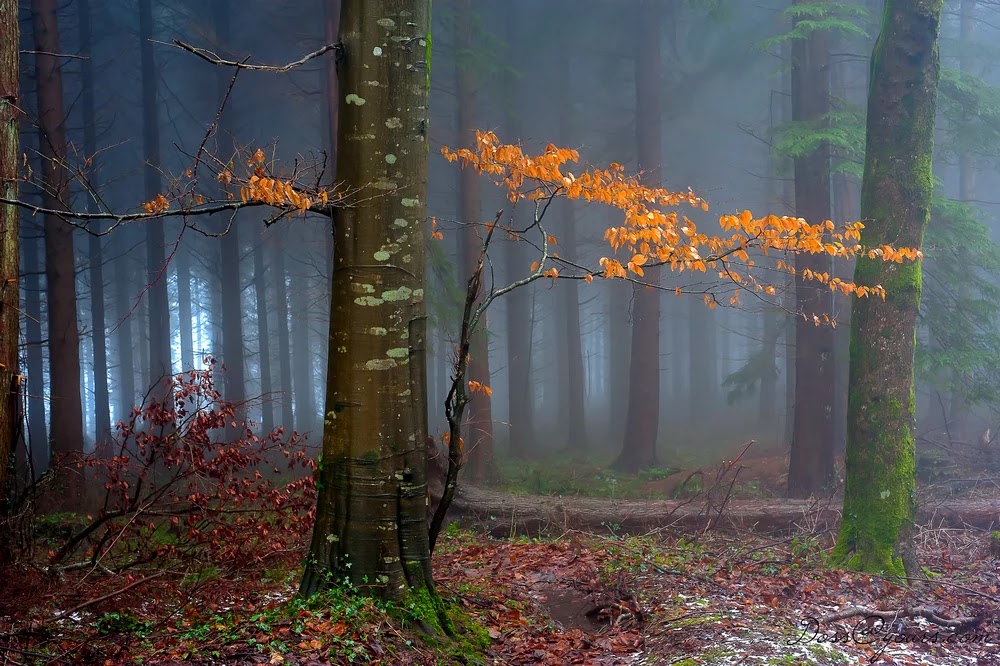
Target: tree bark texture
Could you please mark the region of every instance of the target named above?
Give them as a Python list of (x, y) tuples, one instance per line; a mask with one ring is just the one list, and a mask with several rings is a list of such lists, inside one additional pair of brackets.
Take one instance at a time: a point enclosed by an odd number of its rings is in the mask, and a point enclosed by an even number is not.
[[(820, 494), (832, 480), (834, 472), (834, 399), (835, 393), (834, 335), (832, 327), (815, 325), (814, 316), (833, 314), (833, 294), (825, 285), (801, 277), (805, 270), (821, 273), (832, 273), (832, 262), (826, 254), (797, 254), (795, 258), (796, 280), (796, 310), (801, 316), (796, 319), (795, 344), (795, 396), (788, 482), (788, 496), (802, 498)], [(830, 110), (829, 36), (825, 31), (813, 30), (806, 38), (794, 41), (792, 47), (792, 120), (798, 122), (820, 124)], [(814, 225), (831, 218), (830, 155), (828, 143), (822, 142), (812, 153), (794, 160), (796, 214)], [(806, 0), (795, 0), (803, 5)]]
[[(913, 367), (916, 323), (921, 287), (921, 264), (917, 262), (892, 263), (861, 257), (856, 264), (855, 282), (866, 285), (882, 284), (886, 292), (885, 300), (873, 297), (856, 300), (853, 305), (845, 492), (842, 523), (833, 559), (849, 567), (866, 571), (918, 575), (911, 534), (915, 512), (915, 463), (914, 450), (915, 402)], [(919, 249), (929, 217), (932, 191), (932, 156), (937, 87), (940, 69), (938, 42), (943, 0), (886, 0), (880, 33), (873, 52), (867, 116), (866, 160), (862, 188), (862, 218), (867, 221), (861, 243), (872, 248), (887, 243)]]
[[(57, 484), (63, 488), (61, 502), (72, 508), (82, 488), (82, 470), (76, 468), (83, 452), (83, 422), (81, 392), (80, 346), (76, 305), (75, 264), (73, 227), (54, 215), (46, 215), (45, 220), (45, 254), (47, 295), (51, 425), (50, 430), (51, 454), (63, 458), (63, 472), (57, 475)], [(66, 147), (62, 81), (59, 56), (61, 52), (58, 28), (56, 0), (31, 0), (35, 48), (41, 167), (44, 186), (43, 207), (63, 210), (67, 205), (68, 183), (64, 161)]]
[[(11, 470), (22, 424), (18, 342), (20, 338), (19, 331), (20, 295), (19, 288), (19, 212), (13, 204), (1, 204), (0, 209), (0, 517), (6, 516), (9, 508)], [(18, 195), (19, 129), (19, 56), (20, 34), (18, 22), (18, 3), (14, 0), (0, 0), (0, 192), (5, 199), (16, 200)], [(6, 560), (9, 552), (4, 531), (0, 535), (0, 561)]]
[(418, 597), (441, 609), (431, 576), (426, 511), (426, 495), (425, 240), (427, 149), (426, 125), (429, 84), (429, 3), (422, 1), (346, 0), (342, 3), (341, 32), (344, 54), (341, 76), (338, 177), (350, 191), (357, 191), (357, 204), (337, 210), (335, 229), (336, 254), (332, 296), (323, 446), (316, 525), (300, 593), (307, 596), (331, 583), (348, 580), (361, 589), (388, 598)]

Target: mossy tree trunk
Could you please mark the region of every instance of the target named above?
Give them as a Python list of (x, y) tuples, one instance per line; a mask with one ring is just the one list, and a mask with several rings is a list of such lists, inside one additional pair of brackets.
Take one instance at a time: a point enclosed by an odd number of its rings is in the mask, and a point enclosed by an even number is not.
[[(6, 515), (10, 489), (8, 484), (21, 422), (20, 404), (18, 343), (19, 339), (19, 215), (16, 206), (5, 204), (0, 206), (0, 517)], [(17, 181), (19, 152), (19, 52), (18, 3), (14, 0), (1, 0), (0, 5), (0, 192), (5, 199), (16, 200), (18, 191)], [(0, 532), (0, 561), (4, 561), (9, 552), (4, 532)]]
[[(833, 272), (830, 257), (824, 254), (800, 254), (795, 257), (796, 279), (796, 310), (801, 316), (795, 320), (795, 394), (788, 480), (788, 496), (802, 498), (820, 494), (832, 481), (834, 470), (834, 335), (832, 327), (815, 326), (813, 316), (833, 313), (833, 293), (824, 285), (801, 277), (806, 269), (820, 274)], [(792, 45), (792, 121), (819, 124), (830, 111), (830, 36), (826, 30), (813, 30), (806, 38), (795, 40)], [(831, 218), (830, 147), (824, 140), (811, 153), (794, 159), (795, 214), (815, 225)], [(805, 4), (803, 0), (796, 0), (796, 4)]]
[[(833, 561), (858, 570), (896, 574), (915, 574), (918, 568), (911, 539), (915, 512), (915, 472), (913, 430), (915, 423), (913, 368), (916, 323), (921, 286), (920, 262), (898, 264), (863, 258), (858, 260), (854, 280), (863, 285), (883, 284), (887, 298), (857, 299), (853, 305), (848, 413), (847, 472), (842, 522)], [(932, 148), (939, 66), (938, 38), (943, 0), (886, 0), (880, 34), (873, 51), (867, 118), (867, 138), (861, 214), (867, 225), (861, 242), (871, 248), (889, 242), (897, 246), (920, 247), (928, 219), (932, 192)]]
[(425, 261), (425, 228), (427, 169), (426, 127), (429, 73), (429, 1), (346, 0), (342, 3), (341, 40), (344, 49), (340, 80), (338, 178), (351, 195), (348, 206), (337, 210), (334, 225), (336, 252), (331, 308), (325, 419), (316, 526), (300, 594), (308, 595), (345, 580), (365, 591), (387, 598), (414, 597), (433, 606), (432, 622), (443, 618), (431, 575), (426, 510), (426, 490)]

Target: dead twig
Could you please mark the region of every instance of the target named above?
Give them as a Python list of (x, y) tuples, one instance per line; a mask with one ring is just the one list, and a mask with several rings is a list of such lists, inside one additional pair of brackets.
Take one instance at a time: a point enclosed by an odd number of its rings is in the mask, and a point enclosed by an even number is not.
[(82, 610), (90, 606), (100, 603), (157, 578), (163, 576), (166, 572), (162, 571), (134, 581), (125, 586), (107, 594), (83, 602), (74, 607), (56, 614), (50, 621), (57, 621)]
[(319, 49), (305, 55), (299, 59), (280, 66), (248, 64), (246, 60), (240, 61), (226, 60), (210, 50), (188, 44), (178, 39), (174, 39), (172, 43), (176, 46), (195, 55), (204, 60), (214, 65), (230, 67), (255, 71), (262, 71), (276, 73), (283, 73), (302, 65), (330, 51), (339, 51), (344, 47), (339, 43), (325, 45)]
[(965, 629), (977, 626), (983, 621), (984, 617), (968, 617), (948, 618), (941, 615), (934, 609), (923, 606), (914, 606), (891, 610), (881, 610), (852, 606), (835, 613), (829, 614), (820, 618), (820, 622), (827, 623), (854, 617), (875, 618), (890, 620), (921, 617), (940, 626), (958, 629)]

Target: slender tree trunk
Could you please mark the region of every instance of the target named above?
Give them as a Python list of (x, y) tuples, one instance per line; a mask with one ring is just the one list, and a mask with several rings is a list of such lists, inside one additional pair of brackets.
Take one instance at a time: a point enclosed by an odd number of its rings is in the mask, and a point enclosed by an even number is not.
[(717, 323), (712, 313), (701, 299), (688, 298), (689, 347), (689, 387), (690, 401), (689, 414), (694, 418), (700, 420), (709, 419), (719, 405), (719, 388), (720, 384), (719, 371), (717, 329)]
[[(508, 357), (508, 420), (510, 424), (510, 455), (520, 458), (527, 456), (534, 448), (534, 414), (530, 376), (531, 344), (529, 319), (530, 287), (515, 290), (506, 296), (507, 316), (506, 326)], [(505, 37), (507, 41), (508, 60), (513, 65), (503, 70), (504, 129), (507, 140), (513, 142), (520, 139), (522, 132), (520, 119), (522, 88), (513, 69), (519, 62), (517, 45), (519, 22), (524, 8), (522, 2), (512, 2), (505, 16)], [(518, 243), (511, 242), (506, 244), (503, 255), (506, 280), (511, 281), (524, 274), (528, 263)], [(516, 229), (526, 229), (529, 212), (528, 207), (523, 204), (514, 208), (512, 223)]]
[[(801, 315), (796, 322), (795, 384), (796, 388), (787, 493), (792, 497), (805, 497), (821, 493), (833, 480), (835, 447), (833, 413), (835, 399), (834, 336), (832, 327), (815, 326), (813, 316), (833, 312), (832, 293), (826, 286), (801, 277), (806, 269), (818, 273), (830, 273), (833, 265), (827, 255), (798, 254), (795, 259), (797, 312)], [(825, 31), (813, 30), (806, 38), (795, 41), (792, 46), (792, 116), (795, 121), (817, 123), (830, 111), (829, 35)], [(796, 213), (815, 225), (831, 218), (830, 161), (829, 146), (824, 142), (809, 155), (794, 159)], [(796, 4), (803, 4), (808, 0), (796, 0)]]
[[(63, 469), (57, 476), (57, 484), (64, 490), (58, 495), (60, 503), (70, 507), (78, 506), (77, 499), (82, 491), (82, 470), (75, 468), (81, 461), (83, 450), (83, 420), (81, 394), (80, 342), (77, 319), (73, 227), (54, 215), (46, 215), (45, 220), (46, 270), (51, 417), (50, 439), (52, 455), (62, 457)], [(56, 0), (32, 0), (32, 23), (34, 28), (40, 146), (44, 187), (43, 206), (50, 209), (65, 209), (68, 195), (68, 178), (63, 162), (66, 146), (62, 83), (59, 56), (61, 52), (58, 28)]]
[[(660, 368), (659, 322), (660, 291), (639, 287), (635, 290), (632, 314), (632, 338), (628, 393), (629, 398), (622, 451), (613, 465), (618, 470), (632, 472), (658, 465), (657, 444), (659, 419)], [(637, 145), (639, 168), (643, 170), (657, 169), (662, 162), (661, 51), (660, 4), (654, 0), (638, 0), (638, 25), (635, 60)], [(645, 282), (655, 285), (659, 282), (659, 268), (645, 270)]]
[[(234, 218), (221, 240), (220, 257), (222, 338), (222, 361), (224, 368), (224, 398), (237, 406), (234, 422), (239, 425), (246, 417), (244, 404), (246, 400), (242, 289), (240, 265), (241, 249), (238, 221)], [(219, 49), (224, 53), (229, 50), (230, 34), (230, 0), (216, 0), (213, 4), (213, 20)], [(224, 160), (239, 161), (231, 137), (231, 129), (235, 124), (234, 105), (230, 105), (224, 113), (219, 128), (219, 148)], [(216, 83), (219, 99), (223, 97), (229, 84), (231, 73), (223, 68), (216, 68)], [(227, 429), (227, 436), (234, 437), (238, 432), (231, 427)]]
[(25, 324), (28, 407), (28, 429), (32, 474), (36, 479), (49, 468), (50, 456), (46, 419), (42, 322), (41, 306), (42, 290), (40, 278), (44, 270), (39, 250), (39, 228), (28, 227), (26, 236), (22, 241), (24, 257)]
[[(341, 138), (363, 136), (369, 127), (381, 128), (372, 138), (341, 142), (337, 173), (350, 189), (357, 188), (359, 204), (339, 210), (336, 228), (336, 274), (331, 301), (330, 344), (323, 459), (314, 537), (300, 593), (308, 596), (331, 583), (347, 579), (363, 590), (388, 598), (416, 598), (423, 608), (437, 609), (437, 622), (425, 616), (426, 630), (451, 630), (432, 580), (426, 519), (426, 398), (424, 278), (427, 158), (425, 128), (429, 74), (429, 20), (427, 2), (395, 3), (384, 0), (344, 0), (340, 32), (345, 52), (341, 83), (348, 94), (340, 98)], [(386, 179), (397, 179), (400, 188), (388, 194), (371, 186)], [(395, 262), (407, 262), (409, 270), (399, 271)], [(382, 44), (380, 53), (373, 53), (372, 44)]]
[[(629, 369), (631, 354), (631, 332), (633, 320), (632, 306), (634, 299), (634, 291), (631, 284), (612, 281), (604, 286), (608, 299), (607, 310), (608, 350), (606, 361), (608, 376), (608, 421), (609, 425), (608, 440), (615, 440), (624, 432), (625, 420), (628, 411)], [(620, 224), (620, 220), (609, 220), (609, 224)]]
[[(465, 145), (472, 141), (476, 127), (475, 123), (477, 83), (472, 55), (475, 50), (471, 0), (456, 0), (456, 46), (458, 53), (456, 64), (458, 108), (457, 113), (458, 144)], [(468, 409), (468, 426), (465, 449), (468, 453), (467, 475), (470, 482), (478, 484), (495, 482), (497, 475), (493, 455), (493, 434), (491, 398), (483, 392), (472, 393)], [(459, 174), (459, 208), (462, 222), (470, 226), (461, 235), (459, 278), (462, 285), (471, 276), (477, 264), (482, 247), (482, 211), (479, 175), (472, 169), (462, 169)], [(491, 383), (488, 347), (488, 319), (483, 315), (478, 332), (473, 335), (468, 379), (488, 387)]]
[(135, 370), (135, 359), (132, 326), (132, 297), (129, 287), (135, 283), (129, 260), (130, 239), (132, 235), (128, 229), (119, 229), (111, 236), (117, 258), (115, 262), (115, 295), (117, 327), (116, 339), (118, 351), (118, 418), (127, 419), (136, 399)]
[(284, 245), (279, 239), (273, 244), (273, 271), (275, 278), (275, 313), (277, 329), (279, 369), (279, 386), (281, 393), (281, 420), (280, 425), (288, 432), (294, 431), (296, 425), (293, 413), (291, 356), (289, 337), (289, 318), (287, 290), (287, 277), (284, 258)]
[(264, 250), (262, 241), (258, 240), (253, 246), (254, 269), (254, 287), (256, 303), (260, 381), (262, 398), (262, 433), (270, 433), (274, 428), (274, 406), (272, 392), (273, 388), (271, 370), (271, 362), (270, 339), (266, 291), (267, 280), (265, 274)]
[[(109, 446), (112, 441), (105, 313), (105, 290), (103, 240), (100, 236), (90, 234), (88, 241), (89, 264), (91, 287), (91, 324), (92, 332), (95, 416), (95, 440), (96, 452), (99, 457), (108, 457), (110, 453)], [(83, 150), (87, 158), (93, 159), (97, 152), (96, 129), (96, 110), (94, 98), (91, 15), (90, 0), (81, 0), (78, 4), (79, 36), (82, 51), (87, 57), (80, 61), (81, 75), (81, 98), (83, 126)], [(92, 213), (97, 211), (96, 200), (88, 195), (87, 200), (87, 210)], [(96, 222), (95, 231), (101, 232), (103, 226)], [(96, 190), (95, 179), (92, 174), (89, 180)]]
[[(147, 403), (149, 398), (148, 389), (153, 386), (150, 370), (150, 360), (149, 319), (149, 298), (144, 298), (136, 303), (134, 313), (137, 318), (136, 335), (137, 339), (136, 352), (138, 356), (138, 368), (141, 396)], [(141, 274), (146, 277), (145, 270)]]
[[(856, 262), (855, 282), (866, 285), (883, 285), (887, 298), (858, 298), (853, 305), (845, 492), (842, 523), (832, 560), (858, 570), (914, 576), (920, 574), (912, 537), (915, 508), (915, 462), (914, 447), (915, 403), (913, 369), (916, 324), (921, 286), (921, 262), (890, 263), (863, 257)], [(886, 0), (880, 34), (873, 51), (867, 118), (866, 162), (862, 187), (862, 217), (867, 223), (860, 242), (870, 248), (890, 243), (896, 246), (919, 248), (930, 213), (933, 180), (931, 171), (937, 88), (940, 69), (938, 43), (943, 0)]]
[[(963, 391), (959, 389), (952, 389), (948, 418), (948, 430), (955, 440), (964, 442), (969, 440), (969, 406)], [(972, 64), (970, 54), (965, 50), (972, 48), (972, 41), (975, 36), (975, 19), (977, 0), (961, 0), (960, 9), (960, 38), (964, 46), (959, 62), (961, 72), (970, 74)], [(959, 155), (959, 197), (961, 201), (970, 202), (976, 200), (976, 161), (974, 153), (966, 151)], [(954, 372), (952, 384), (960, 388), (964, 378), (961, 372)], [(955, 289), (961, 292), (965, 290), (962, 285), (955, 285)]]
[(291, 348), (293, 364), (293, 380), (296, 428), (301, 432), (312, 430), (315, 425), (317, 412), (314, 399), (313, 371), (312, 367), (313, 351), (309, 345), (309, 279), (297, 272), (291, 279)]
[(764, 320), (762, 346), (761, 354), (766, 361), (768, 366), (762, 374), (759, 400), (758, 405), (758, 425), (770, 427), (774, 422), (777, 412), (777, 375), (772, 371), (774, 361), (777, 357), (777, 344), (781, 334), (782, 316), (780, 312), (768, 310), (763, 313)]
[[(565, 414), (568, 422), (566, 448), (580, 454), (588, 448), (587, 425), (585, 402), (585, 388), (578, 280), (565, 280), (559, 286), (565, 337), (562, 346), (565, 385), (559, 389), (566, 399)], [(573, 94), (570, 52), (567, 47), (561, 50), (555, 81), (556, 97), (562, 107), (559, 111), (559, 143), (561, 147), (571, 146), (573, 130)], [(577, 255), (577, 222), (573, 202), (563, 201), (560, 206), (559, 245), (561, 251), (573, 258)], [(571, 11), (571, 6), (564, 2), (565, 11)]]
[(194, 356), (193, 329), (190, 260), (189, 249), (182, 243), (177, 249), (174, 263), (176, 271), (178, 302), (178, 316), (181, 353), (181, 370), (186, 371), (195, 368)]
[[(170, 316), (167, 283), (164, 222), (161, 218), (144, 222), (146, 234), (146, 265), (149, 350), (149, 377), (153, 391), (151, 398), (169, 404), (173, 371), (170, 340)], [(139, 31), (142, 84), (144, 165), (144, 186), (146, 201), (152, 201), (161, 191), (160, 166), (161, 162), (158, 87), (159, 72), (154, 59), (152, 40), (156, 38), (153, 31), (152, 0), (139, 0)]]
[[(0, 209), (0, 518), (8, 515), (12, 487), (11, 481), (16, 449), (22, 429), (20, 370), (18, 345), (20, 304), (19, 283), (19, 212), (13, 204), (1, 204)], [(18, 22), (18, 3), (14, 0), (0, 0), (0, 193), (6, 200), (18, 199), (18, 168), (20, 153), (19, 130), (19, 54), (20, 34)], [(9, 561), (11, 552), (6, 527), (0, 527), (0, 562)]]

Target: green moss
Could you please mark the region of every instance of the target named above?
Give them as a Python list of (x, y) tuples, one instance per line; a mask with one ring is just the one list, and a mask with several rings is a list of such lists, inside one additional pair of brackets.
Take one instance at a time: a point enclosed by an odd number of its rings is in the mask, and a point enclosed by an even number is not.
[(412, 622), (423, 629), (422, 640), (430, 648), (439, 654), (439, 659), (448, 660), (441, 663), (483, 664), (486, 650), (491, 646), (491, 640), (486, 629), (470, 617), (457, 605), (448, 603), (435, 592), (426, 588), (411, 590), (401, 601), (399, 607), (403, 621)]
[(432, 635), (451, 636), (455, 634), (455, 627), (447, 614), (444, 602), (435, 591), (427, 587), (419, 587), (410, 589), (399, 602), (402, 618), (406, 621), (413, 622)]

